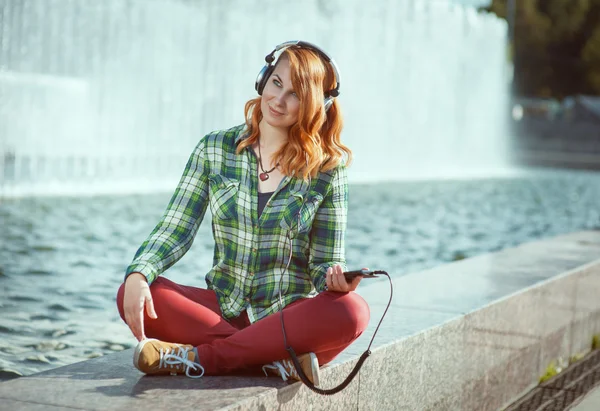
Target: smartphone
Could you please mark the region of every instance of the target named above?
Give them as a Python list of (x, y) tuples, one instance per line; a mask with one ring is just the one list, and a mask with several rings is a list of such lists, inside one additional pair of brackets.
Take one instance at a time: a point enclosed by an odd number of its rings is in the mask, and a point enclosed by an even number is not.
[(370, 270), (352, 270), (354, 271), (349, 271), (343, 273), (347, 282), (352, 282), (357, 276), (361, 276), (364, 278), (376, 278), (377, 276)]

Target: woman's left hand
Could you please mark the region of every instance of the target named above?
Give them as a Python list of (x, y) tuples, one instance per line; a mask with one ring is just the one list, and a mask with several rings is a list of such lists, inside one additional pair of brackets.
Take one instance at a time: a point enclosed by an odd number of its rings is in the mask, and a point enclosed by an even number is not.
[(326, 276), (326, 283), (328, 291), (341, 292), (345, 292), (354, 291), (358, 286), (362, 278), (361, 276), (356, 277), (351, 283), (348, 283), (344, 277), (342, 268), (340, 265), (336, 265), (327, 269)]

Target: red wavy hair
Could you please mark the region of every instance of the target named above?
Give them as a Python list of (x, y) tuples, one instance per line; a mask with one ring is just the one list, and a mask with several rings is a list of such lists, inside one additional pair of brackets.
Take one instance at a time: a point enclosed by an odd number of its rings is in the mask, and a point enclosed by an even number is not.
[[(344, 164), (348, 166), (352, 160), (352, 151), (341, 142), (340, 136), (343, 126), (343, 121), (337, 97), (327, 112), (324, 107), (324, 92), (335, 88), (335, 75), (331, 66), (312, 50), (294, 45), (284, 50), (278, 61), (287, 57), (290, 67), (292, 85), (300, 100), (298, 121), (290, 127), (287, 143), (274, 155), (274, 162), (279, 162), (282, 173), (286, 175), (306, 179), (310, 176), (314, 178), (319, 171), (328, 171), (338, 166), (346, 157)], [(261, 96), (247, 102), (245, 106), (245, 117), (249, 135), (237, 147), (237, 153), (256, 142), (259, 136), (259, 124), (263, 117), (260, 106)]]

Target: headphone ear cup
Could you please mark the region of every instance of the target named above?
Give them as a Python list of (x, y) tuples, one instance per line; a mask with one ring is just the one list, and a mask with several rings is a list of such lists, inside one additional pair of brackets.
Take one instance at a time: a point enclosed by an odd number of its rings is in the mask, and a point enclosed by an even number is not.
[(330, 97), (326, 97), (324, 101), (324, 105), (325, 111), (328, 111), (333, 104), (334, 98), (335, 97), (328, 96)]
[(262, 67), (257, 76), (255, 82), (255, 89), (258, 93), (260, 95), (262, 90), (261, 89), (261, 84), (263, 77), (264, 79), (264, 74), (267, 68), (267, 65), (266, 65)]
[(259, 95), (262, 95), (262, 93), (271, 74), (274, 68), (274, 66), (269, 65), (265, 65), (261, 70), (258, 75), (255, 84), (255, 88)]

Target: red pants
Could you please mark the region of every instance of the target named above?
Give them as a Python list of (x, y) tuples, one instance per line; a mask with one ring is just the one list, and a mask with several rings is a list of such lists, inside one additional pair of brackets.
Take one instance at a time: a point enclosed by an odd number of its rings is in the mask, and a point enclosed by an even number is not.
[[(250, 324), (245, 312), (238, 317), (228, 321), (222, 317), (215, 293), (211, 290), (180, 285), (164, 277), (159, 277), (150, 286), (157, 318), (153, 320), (145, 312), (144, 327), (146, 336), (164, 341), (197, 346), (199, 363), (204, 367), (206, 375), (218, 375), (240, 370), (247, 370), (289, 357), (284, 345), (279, 312)], [(293, 302), (284, 309), (284, 321), (288, 342), (298, 355), (313, 351), (317, 356), (321, 366), (332, 360), (366, 330), (370, 315), (367, 303), (356, 293), (321, 292), (318, 296)], [(117, 296), (117, 303), (120, 314), (124, 320), (123, 304), (124, 285), (120, 286)]]

